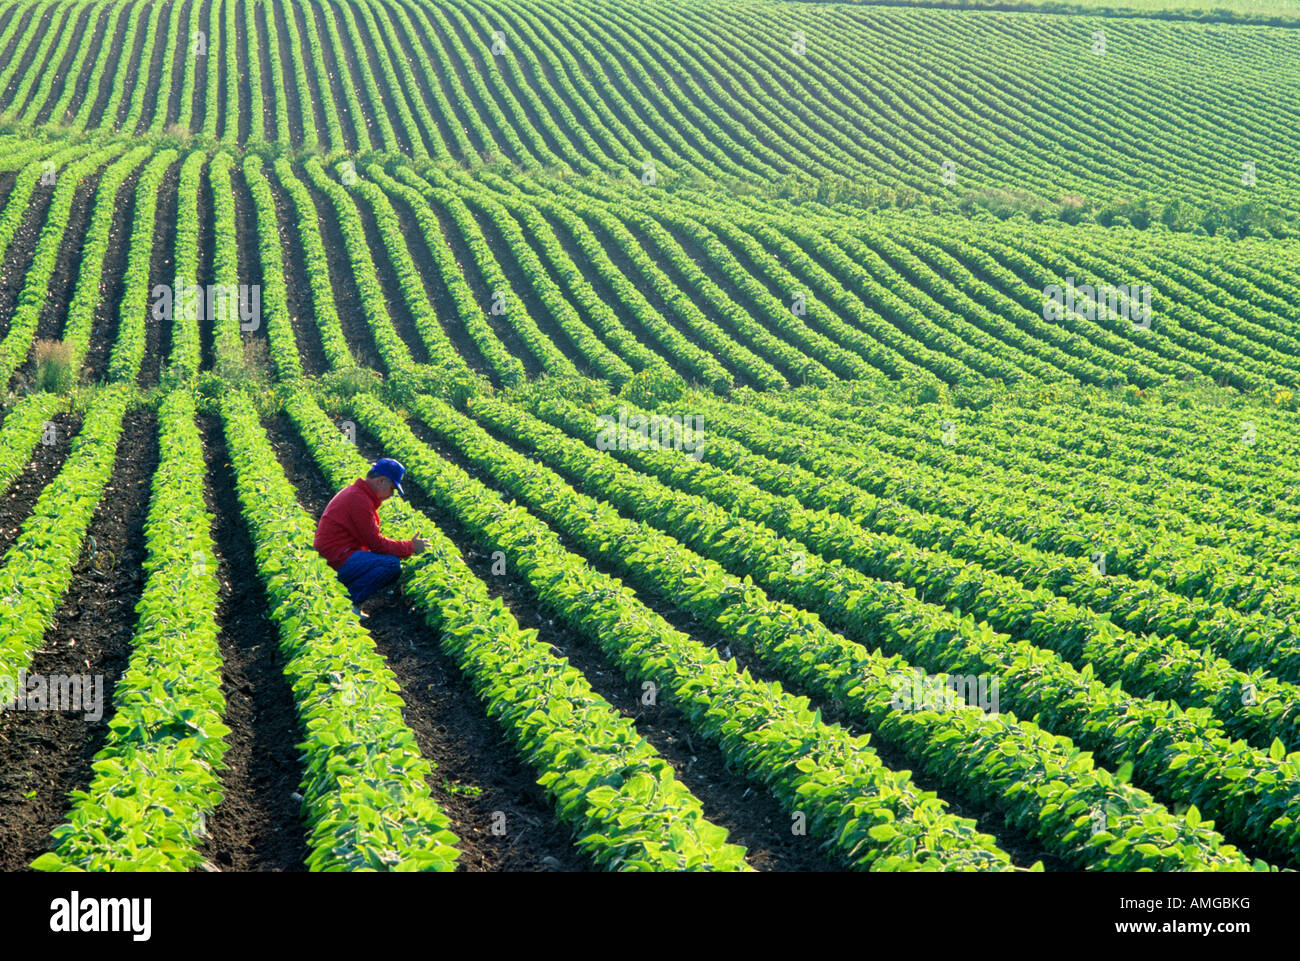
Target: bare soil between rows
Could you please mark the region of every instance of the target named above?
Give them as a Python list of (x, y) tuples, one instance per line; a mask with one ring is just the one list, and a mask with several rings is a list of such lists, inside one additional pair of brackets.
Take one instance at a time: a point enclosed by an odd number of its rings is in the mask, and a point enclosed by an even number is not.
[(127, 413), (119, 443), (114, 470), (87, 531), (98, 551), (111, 553), (112, 565), (102, 572), (86, 563), (88, 547), (30, 669), (30, 674), (102, 675), (103, 717), (88, 721), (84, 712), (0, 711), (0, 864), (0, 871), (22, 870), (50, 847), (50, 831), (64, 821), (70, 808), (69, 793), (91, 783), (93, 757), (106, 741), (115, 686), (129, 659), (136, 621), (135, 608), (144, 587), (143, 563), (146, 551), (144, 527), (158, 454), (155, 414), (150, 409)]
[[(721, 635), (687, 611), (651, 598), (646, 602), (679, 631), (701, 639), (722, 650), (736, 663), (737, 669), (747, 670), (762, 683), (778, 683), (790, 693), (808, 697), (814, 707), (821, 711), (824, 722), (841, 726), (856, 736), (868, 736), (872, 747), (886, 767), (898, 771), (911, 771), (913, 780), (920, 789), (938, 794), (957, 815), (974, 819), (982, 830), (994, 836), (998, 845), (1011, 856), (1014, 864), (1027, 867), (1040, 860), (1047, 871), (1067, 871), (1072, 869), (1064, 860), (1043, 849), (1040, 844), (1020, 829), (1007, 822), (1002, 812), (959, 795), (925, 772), (904, 749), (865, 727), (837, 705), (821, 695), (805, 690), (802, 684), (785, 677), (757, 654), (747, 642), (734, 637)], [(537, 458), (527, 446), (486, 425), (481, 425), (498, 440), (522, 455)], [(624, 575), (612, 565), (587, 558), (592, 567), (616, 577)], [(557, 473), (581, 492), (581, 478), (560, 469)], [(417, 426), (417, 433), (427, 432), (427, 428)], [(620, 508), (619, 513), (625, 517), (633, 517)], [(599, 498), (598, 492), (586, 492), (590, 496)], [(744, 576), (733, 569), (734, 576)], [(646, 593), (636, 587), (638, 595)]]
[(222, 666), (222, 691), (226, 701), (225, 723), (232, 731), (226, 738), (225, 770), (220, 778), (223, 797), (208, 822), (210, 837), (202, 849), (209, 863), (221, 871), (303, 871), (307, 855), (306, 830), (295, 795), (300, 789), (303, 773), (297, 746), (303, 738), (274, 623), (269, 618), (266, 593), (256, 571), (253, 546), (234, 487), (234, 477), (220, 423), (214, 416), (199, 417), (208, 470), (204, 493), (207, 508), (214, 518), (212, 529), (218, 561), (219, 599), (217, 615)]
[[(537, 629), (540, 639), (550, 643), (581, 672), (595, 691), (635, 724), (638, 732), (673, 766), (676, 777), (700, 800), (706, 817), (728, 830), (731, 842), (745, 846), (749, 864), (762, 871), (831, 871), (835, 868), (827, 861), (816, 840), (792, 834), (790, 816), (766, 788), (732, 769), (719, 749), (692, 729), (682, 711), (669, 705), (643, 706), (640, 678), (629, 679), (597, 644), (562, 625), (552, 612), (546, 610), (532, 587), (508, 563), (506, 576), (492, 574), (492, 545), (481, 544), (451, 515), (437, 506), (413, 484), (406, 485), (411, 504), (431, 518), (442, 532), (457, 544), (463, 557), (493, 595), (501, 598), (522, 627)], [(414, 419), (407, 422), (417, 436), (442, 456), (494, 490), (500, 490), (494, 479), (464, 459), (457, 450), (442, 442), (426, 427)], [(379, 447), (362, 431), (358, 432), (358, 446), (369, 455), (379, 455)], [(581, 554), (561, 536), (567, 548)]]
[[(574, 847), (567, 832), (557, 822), (532, 772), (521, 762), (496, 722), (489, 718), (464, 674), (438, 644), (436, 635), (394, 587), (367, 602), (368, 617), (362, 621), (384, 659), (397, 676), (405, 703), (404, 718), (415, 734), (422, 755), (435, 766), (429, 782), (433, 798), (450, 818), (452, 831), (459, 837), (458, 871), (590, 871), (593, 865)], [(268, 425), (271, 441), (305, 508), (318, 518), (335, 491), (323, 476), (287, 416)], [(505, 834), (493, 834), (494, 814), (505, 813)]]
[(19, 535), (22, 527), (45, 488), (61, 469), (69, 453), (72, 439), (80, 430), (82, 417), (75, 413), (61, 413), (51, 419), (54, 429), (51, 443), (38, 442), (30, 453), (24, 469), (14, 480), (7, 490), (0, 492), (0, 555), (9, 548)]

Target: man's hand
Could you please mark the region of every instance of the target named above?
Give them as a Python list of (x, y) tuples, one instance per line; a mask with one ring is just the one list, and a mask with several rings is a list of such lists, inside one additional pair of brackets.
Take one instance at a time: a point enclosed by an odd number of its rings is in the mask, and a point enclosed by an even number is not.
[(428, 549), (430, 545), (428, 541), (418, 534), (412, 540), (413, 554), (418, 555)]

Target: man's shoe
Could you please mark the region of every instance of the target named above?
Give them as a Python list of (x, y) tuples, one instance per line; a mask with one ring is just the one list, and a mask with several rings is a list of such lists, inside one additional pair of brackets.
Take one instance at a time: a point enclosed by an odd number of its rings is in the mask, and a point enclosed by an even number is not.
[(370, 617), (367, 613), (361, 610), (360, 606), (354, 604), (352, 608), (354, 614), (363, 619)]

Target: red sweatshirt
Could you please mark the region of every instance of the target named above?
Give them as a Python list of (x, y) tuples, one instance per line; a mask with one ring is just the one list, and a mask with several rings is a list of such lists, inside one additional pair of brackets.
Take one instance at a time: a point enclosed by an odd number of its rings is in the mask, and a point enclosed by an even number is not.
[(413, 554), (413, 544), (411, 540), (400, 541), (382, 537), (377, 509), (382, 502), (364, 479), (358, 479), (335, 495), (328, 504), (319, 522), (314, 539), (314, 547), (323, 556), (333, 569), (337, 570), (354, 551), (363, 549), (407, 559)]

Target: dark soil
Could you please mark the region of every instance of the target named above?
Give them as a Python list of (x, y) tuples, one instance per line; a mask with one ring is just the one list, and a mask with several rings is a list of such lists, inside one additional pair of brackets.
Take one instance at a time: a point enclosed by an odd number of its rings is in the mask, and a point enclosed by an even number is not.
[[(181, 109), (181, 98), (186, 58), (190, 57), (190, 39), (194, 28), (192, 24), (197, 6), (197, 0), (188, 0), (177, 24), (177, 36), (172, 38), (173, 52), (169, 81), (169, 93), (162, 127), (164, 131), (179, 120)], [(146, 111), (151, 125), (161, 105), (155, 105), (151, 111)], [(194, 58), (194, 70), (197, 75), (205, 63), (201, 58)]]
[[(95, 17), (97, 21), (108, 15), (108, 10), (98, 12), (87, 8), (80, 17), (67, 41), (64, 54), (55, 69), (55, 79), (50, 86), (34, 120), (37, 125), (46, 123), (49, 114), (60, 97), (68, 81), (67, 76), (72, 60), (80, 46), (83, 37), (87, 29), (94, 29), (89, 26), (90, 18)], [(38, 92), (34, 85), (24, 109), (30, 109)]]
[[(58, 251), (54, 271), (47, 286), (47, 295), (38, 320), (35, 340), (59, 338), (65, 324), (82, 259), (84, 242), (102, 169), (101, 172), (83, 179), (76, 188), (63, 239)], [(28, 361), (19, 369), (18, 378), (29, 378), (34, 368), (30, 355)]]
[[(416, 10), (408, 10), (407, 15), (412, 25), (416, 28), (414, 37), (405, 31), (395, 22), (394, 34), (398, 35), (414, 64), (425, 64), (428, 71), (427, 76), (440, 84), (447, 102), (453, 113), (454, 121), (462, 127), (471, 146), (480, 155), (496, 150), (495, 145), (486, 143), (470, 121), (467, 111), (453, 91), (454, 76), (449, 72), (445, 62), (432, 47), (439, 35), (438, 31), (422, 29), (428, 25)], [(431, 96), (425, 100), (430, 103), (430, 112), (439, 120), (440, 129), (446, 122), (441, 112), (435, 109)], [(457, 151), (460, 145), (456, 139), (443, 135), (449, 150)], [(425, 70), (415, 70), (418, 77), (426, 78)], [(458, 58), (448, 56), (447, 60), (456, 63)], [(457, 156), (462, 161), (468, 159), (463, 156)]]
[[(514, 72), (502, 63), (499, 69), (500, 85), (494, 92), (503, 100), (511, 96), (524, 114), (524, 122), (534, 130), (549, 150), (565, 164), (564, 155), (549, 123), (541, 118), (531, 101), (521, 93)], [(480, 47), (467, 32), (476, 29), (470, 12), (456, 6), (443, 9), (443, 15), (456, 33), (468, 54), (472, 68), (485, 78), (490, 76)], [(502, 114), (509, 121), (514, 118), (514, 111), (503, 105)], [(521, 143), (529, 144), (531, 138), (524, 135), (523, 128), (518, 127)], [(477, 27), (485, 30), (490, 37), (491, 28), (480, 22)], [(495, 86), (488, 82), (489, 90)], [(468, 28), (464, 20), (470, 20)], [(547, 120), (552, 120), (548, 114)]]
[[(203, 130), (205, 123), (211, 118), (206, 117), (207, 93), (208, 57), (215, 56), (215, 38), (207, 36), (207, 53), (196, 61), (194, 82), (192, 91), (191, 132), (197, 132)], [(194, 30), (207, 31), (212, 0), (202, 0), (197, 13), (196, 24), (187, 36), (192, 37)]]
[[(469, 100), (470, 108), (480, 117), (489, 136), (496, 135), (492, 129), (493, 121), (480, 96), (478, 91), (469, 79), (469, 66), (455, 49), (452, 39), (433, 14), (422, 6), (407, 10), (420, 39), (428, 47), (438, 42), (443, 48), (441, 62), (449, 63), (465, 96)], [(503, 136), (499, 142), (483, 143), (480, 135), (470, 123), (462, 122), (471, 141), (477, 141), (484, 156), (495, 154), (516, 162), (527, 162), (532, 158), (524, 158), (508, 155), (510, 148)], [(441, 58), (431, 52), (426, 62), (439, 63)], [(448, 96), (449, 100), (459, 109), (459, 98)], [(450, 23), (446, 13), (442, 12), (443, 17)]]
[[(324, 4), (307, 4), (312, 20), (310, 31), (305, 29), (305, 23), (300, 24), (303, 38), (308, 50), (304, 51), (304, 56), (310, 58), (314, 53), (322, 56), (325, 62), (325, 72), (330, 81), (331, 95), (339, 116), (339, 126), (345, 141), (344, 147), (348, 152), (357, 153), (360, 133), (360, 118), (352, 117), (348, 102), (343, 92), (345, 71), (337, 58), (322, 18), (329, 15)], [(369, 147), (368, 137), (365, 144)]]
[(69, 453), (71, 440), (80, 431), (81, 417), (77, 413), (57, 414), (53, 419), (56, 430), (54, 444), (37, 443), (24, 470), (17, 476), (7, 490), (0, 493), (0, 555), (10, 547), (21, 531), (22, 524), (26, 521), (45, 486), (57, 475)]
[[(578, 348), (561, 327), (544, 304), (520, 267), (515, 254), (489, 216), (469, 200), (466, 205), (477, 223), (490, 249), (496, 257), (504, 275), (511, 288), (512, 299), (511, 310), (523, 309), (524, 313), (533, 319), (539, 329), (575, 366), (584, 377), (597, 377), (591, 362)], [(567, 300), (561, 285), (556, 284), (556, 288), (561, 297)], [(522, 304), (516, 304), (515, 299), (522, 300)], [(505, 216), (512, 217), (507, 209)], [(602, 339), (596, 334), (597, 342)], [(575, 307), (575, 313), (582, 314)]]
[(91, 128), (100, 125), (102, 116), (112, 95), (115, 82), (117, 68), (120, 64), (124, 51), (125, 36), (132, 21), (132, 16), (137, 14), (129, 8), (123, 8), (120, 13), (102, 75), (92, 78), (88, 76), (85, 82), (87, 90), (77, 102), (70, 106), (74, 118), (79, 111), (85, 96), (91, 96), (88, 89), (91, 78), (96, 81), (93, 105), (87, 116), (87, 127)]
[[(720, 750), (692, 730), (682, 712), (666, 704), (655, 707), (641, 705), (641, 678), (627, 679), (595, 643), (558, 623), (554, 613), (545, 609), (527, 580), (507, 567), (506, 575), (491, 574), (493, 545), (482, 544), (449, 513), (438, 506), (412, 484), (407, 486), (412, 505), (429, 517), (459, 548), (461, 555), (494, 596), (500, 597), (522, 627), (538, 629), (540, 639), (552, 644), (578, 668), (596, 692), (634, 722), (638, 731), (673, 767), (677, 778), (700, 799), (706, 817), (728, 830), (732, 841), (747, 847), (749, 864), (760, 870), (791, 871), (833, 871), (814, 840), (790, 833), (791, 818), (778, 801), (762, 786), (731, 770)], [(437, 452), (494, 490), (499, 490), (493, 479), (464, 460), (455, 449), (441, 443), (427, 428), (412, 419), (411, 429)], [(357, 432), (358, 448), (368, 456), (380, 456), (380, 447), (362, 431)]]
[[(299, 99), (301, 114), (300, 123), (304, 139), (310, 136), (312, 141), (321, 140), (328, 142), (327, 126), (324, 121), (325, 104), (319, 86), (316, 72), (312, 65), (312, 47), (310, 43), (311, 31), (304, 17), (301, 4), (290, 4), (290, 12), (295, 19), (301, 49), (296, 52), (303, 63), (308, 86), (307, 91), (295, 90), (295, 96)], [(288, 51), (288, 24), (284, 17), (283, 5), (276, 4), (275, 9), (278, 21), (282, 23), (280, 33), (285, 39), (284, 51)], [(341, 149), (341, 144), (328, 144), (329, 149)], [(305, 96), (307, 103), (302, 103)]]
[[(357, 29), (352, 37), (353, 31), (349, 31), (343, 35), (360, 43), (361, 49), (354, 50), (353, 57), (365, 56), (372, 76), (376, 78), (376, 85), (382, 104), (398, 142), (394, 144), (386, 144), (385, 149), (402, 153), (410, 156), (412, 152), (411, 137), (419, 137), (419, 130), (409, 131), (404, 128), (394, 100), (394, 90), (400, 91), (400, 74), (386, 65), (381, 64), (372, 37), (364, 19), (353, 12), (357, 22)], [(390, 84), (380, 81), (390, 75), (394, 81)], [(366, 92), (364, 86), (358, 86), (358, 93), (364, 96)], [(367, 95), (366, 100), (367, 109), (374, 110)]]
[(17, 180), (18, 170), (10, 170), (0, 173), (0, 210), (2, 210)]
[[(280, 4), (269, 4), (261, 9), (265, 18), (268, 8), (273, 8), (271, 19), (267, 21), (268, 32), (273, 28), (280, 54), (283, 76), (272, 79), (283, 95), (279, 107), (288, 111), (286, 117), (292, 146), (302, 145), (305, 140), (302, 97), (310, 91), (299, 91), (293, 67), (293, 55), (287, 25), (284, 19), (283, 9)], [(311, 109), (308, 103), (306, 114), (311, 120)], [(304, 72), (310, 76), (312, 71), (308, 68)]]
[(95, 25), (92, 39), (76, 79), (65, 78), (61, 90), (65, 88), (68, 82), (73, 83), (73, 91), (62, 117), (54, 117), (50, 115), (60, 94), (56, 94), (51, 97), (48, 104), (37, 117), (37, 123), (67, 124), (72, 120), (84, 99), (91, 79), (91, 72), (104, 44), (112, 42), (111, 36), (115, 27), (115, 22), (112, 18), (113, 9), (104, 9)]
[[(639, 41), (645, 49), (660, 52), (661, 58), (649, 64), (648, 76), (653, 77), (656, 68), (665, 73), (665, 79), (653, 79), (656, 88), (677, 91), (677, 96), (716, 120), (726, 136), (713, 144), (717, 149), (724, 152), (731, 164), (741, 167), (747, 166), (733, 134), (748, 129), (751, 123), (761, 122), (763, 115), (750, 112), (751, 120), (731, 116), (729, 111), (723, 111), (721, 116), (714, 117), (715, 106), (698, 104), (686, 88), (685, 77), (689, 76), (708, 97), (718, 96), (713, 91), (724, 91), (721, 102), (743, 106), (746, 93), (751, 98), (749, 106), (752, 112), (755, 99), (760, 104), (767, 104), (772, 94), (765, 90), (736, 90), (731, 74), (732, 66), (684, 56), (685, 51), (679, 46), (675, 54), (663, 41), (675, 43), (674, 30), (696, 29), (694, 24), (689, 28), (679, 22), (645, 24), (632, 16), (620, 22), (619, 27)], [(775, 153), (791, 168), (798, 170), (807, 165), (806, 158), (788, 156), (794, 149), (777, 137), (765, 136), (762, 145)], [(691, 116), (682, 110), (689, 123)], [(710, 53), (721, 54), (716, 48)]]
[[(657, 313), (689, 342), (698, 344), (698, 334), (661, 298), (647, 278), (641, 273), (607, 231), (596, 221), (588, 221), (587, 226), (592, 231), (612, 262), (626, 277)], [(723, 366), (739, 386), (754, 386), (754, 382), (745, 371), (737, 367), (726, 357), (713, 355), (719, 364)], [(646, 249), (645, 253), (652, 262), (657, 261), (653, 249)], [(675, 283), (680, 279), (671, 271), (664, 271)], [(705, 310), (705, 317), (713, 316), (712, 310)], [(629, 228), (629, 232), (636, 238), (636, 232)], [(689, 287), (683, 287), (684, 291), (689, 295)]]
[(767, 667), (744, 641), (729, 640), (730, 649), (738, 664), (762, 683), (781, 683), (786, 690), (807, 696), (815, 709), (819, 709), (825, 722), (842, 726), (855, 735), (869, 735), (871, 747), (887, 767), (895, 771), (910, 770), (913, 781), (920, 790), (933, 792), (942, 798), (954, 814), (976, 820), (979, 830), (993, 836), (998, 847), (1009, 854), (1014, 865), (1028, 867), (1041, 860), (1046, 871), (1072, 871), (1076, 869), (1061, 858), (1043, 849), (1040, 843), (1018, 828), (1009, 824), (1001, 812), (945, 787), (939, 780), (917, 768), (915, 757), (906, 753), (904, 748), (865, 728), (833, 703), (818, 695), (812, 695)]
[[(311, 197), (316, 210), (315, 224), (319, 227), (328, 265), (328, 269), (335, 307), (344, 336), (354, 357), (359, 364), (384, 373), (387, 369), (378, 351), (373, 333), (365, 319), (359, 295), (333, 205), (304, 175), (300, 179)], [(299, 224), (307, 223), (299, 218)]]
[(747, 862), (757, 870), (819, 872), (841, 870), (827, 859), (820, 840), (792, 833), (792, 816), (764, 786), (731, 769), (723, 754), (704, 738), (691, 732), (689, 719), (673, 704), (644, 705), (641, 678), (627, 679), (594, 644), (582, 639), (579, 644), (563, 648), (565, 656), (620, 713), (633, 719), (639, 733), (672, 765), (679, 780), (695, 794), (709, 820), (728, 829), (731, 841), (747, 848)]
[[(665, 220), (661, 225), (678, 244), (683, 251), (720, 290), (726, 298), (736, 304), (776, 340), (787, 344), (802, 354), (807, 350), (793, 341), (770, 322), (764, 312), (749, 295), (741, 291), (713, 262), (693, 238), (677, 225)], [(756, 343), (751, 342), (738, 331), (731, 328), (725, 319), (710, 306), (704, 294), (685, 281), (672, 260), (638, 231), (632, 228), (642, 245), (673, 280), (675, 285), (689, 296), (706, 316), (710, 317), (724, 329), (729, 337), (742, 344), (773, 366), (794, 386), (801, 382), (799, 377), (780, 357), (770, 355)], [(734, 255), (748, 276), (755, 278), (762, 285), (767, 286), (765, 275), (742, 252), (734, 249), (719, 237), (719, 242)], [(773, 294), (779, 301), (788, 298), (789, 292)], [(809, 328), (816, 330), (815, 325), (808, 323)]]
[[(1043, 850), (1039, 844), (1022, 831), (1007, 824), (1000, 812), (958, 796), (935, 779), (915, 769), (915, 759), (878, 733), (869, 730), (821, 695), (805, 690), (799, 681), (787, 679), (760, 659), (744, 640), (720, 634), (689, 612), (656, 598), (648, 604), (676, 629), (701, 640), (722, 651), (736, 663), (737, 669), (747, 670), (762, 683), (776, 682), (792, 693), (808, 697), (827, 723), (839, 724), (855, 735), (868, 735), (871, 739), (871, 746), (886, 766), (894, 770), (911, 770), (915, 782), (921, 790), (934, 792), (944, 799), (956, 814), (977, 820), (981, 830), (994, 836), (999, 846), (1011, 856), (1015, 864), (1028, 867), (1040, 859), (1047, 870), (1073, 870), (1062, 859)], [(528, 447), (482, 424), (492, 435), (525, 456), (534, 456)], [(617, 577), (623, 574), (611, 565), (588, 558), (590, 566)], [(433, 438), (432, 431), (412, 420), (413, 429), (423, 437)], [(580, 479), (561, 469), (560, 474), (578, 489), (582, 490)], [(645, 594), (638, 588), (638, 595)]]
[(137, 186), (143, 168), (138, 168), (127, 177), (118, 192), (107, 247), (103, 261), (99, 289), (100, 296), (96, 302), (88, 349), (82, 365), (92, 380), (102, 379), (106, 375), (110, 353), (116, 339), (119, 323), (119, 308), (125, 292), (125, 273), (129, 240), (136, 202)]
[(274, 177), (272, 171), (268, 171), (268, 179), (274, 201), (277, 219), (276, 230), (281, 245), (287, 311), (294, 334), (304, 372), (309, 377), (326, 372), (329, 368), (312, 305), (312, 294), (305, 261), (304, 251), (296, 235), (296, 214), (290, 200)]
[(28, 6), (20, 8), (15, 8), (5, 19), (4, 27), (8, 27), (9, 20), (16, 16), (21, 18), (15, 31), (11, 36), (3, 52), (0, 56), (0, 62), (7, 63), (11, 61), (18, 43), (21, 41), (24, 32), (38, 7), (34, 6)]
[(50, 846), (49, 833), (67, 817), (69, 791), (86, 788), (92, 777), (91, 761), (106, 740), (115, 686), (128, 662), (136, 621), (135, 608), (144, 586), (145, 526), (150, 496), (150, 482), (159, 460), (154, 413), (146, 410), (127, 414), (113, 473), (88, 530), (99, 551), (109, 551), (116, 561), (104, 574), (88, 567), (78, 569), (30, 670), (35, 674), (87, 674), (103, 676), (103, 717), (87, 722), (84, 713), (49, 712), (0, 712), (0, 871), (21, 870)]
[[(205, 292), (215, 283), (215, 204), (211, 181), (211, 163), (204, 163), (200, 175), (198, 190), (198, 240), (196, 274), (196, 284)], [(200, 365), (202, 369), (211, 369), (214, 363), (214, 336), (213, 323), (206, 319), (199, 324), (200, 346)]]
[(262, 133), (259, 138), (273, 143), (278, 137), (277, 128), (278, 118), (275, 112), (284, 109), (283, 98), (277, 96), (276, 88), (278, 83), (272, 72), (269, 51), (267, 28), (264, 16), (265, 5), (254, 5), (253, 25), (257, 33), (257, 46), (259, 73), (261, 83), (263, 103)]
[(215, 417), (200, 417), (208, 471), (204, 494), (208, 511), (214, 516), (213, 531), (221, 590), (217, 614), (222, 662), (222, 688), (226, 703), (225, 723), (230, 729), (221, 781), (223, 798), (208, 822), (210, 837), (203, 849), (209, 863), (224, 871), (303, 871), (308, 853), (306, 829), (294, 794), (301, 790), (303, 771), (297, 747), (303, 736), (274, 625), (269, 617), (265, 589), (257, 576), (252, 543), (238, 501), (221, 426)]
[[(336, 16), (331, 4), (322, 3), (322, 13), (332, 17), (339, 37), (343, 44), (340, 79), (345, 78), (352, 86), (356, 101), (363, 115), (359, 118), (354, 118), (357, 134), (360, 139), (363, 123), (366, 133), (361, 149), (369, 149), (378, 140), (382, 141), (382, 135), (376, 138), (377, 128), (375, 106), (370, 100), (369, 94), (363, 79), (356, 51), (352, 43), (352, 32), (344, 18), (340, 15)], [(392, 145), (384, 145), (391, 151)]]
[(125, 74), (121, 75), (106, 86), (111, 88), (117, 82), (121, 82), (123, 92), (119, 102), (116, 116), (110, 120), (106, 118), (100, 123), (101, 127), (119, 128), (129, 112), (134, 87), (139, 81), (140, 66), (147, 34), (149, 12), (142, 10), (137, 14), (141, 19), (134, 38), (134, 45), (129, 58)]
[(395, 193), (388, 196), (397, 215), (401, 229), (417, 272), (423, 282), (426, 294), (448, 337), (461, 356), (472, 369), (490, 378), (495, 386), (500, 386), (499, 375), (488, 363), (458, 313), (409, 204), (400, 196)]
[[(178, 190), (181, 162), (178, 158), (165, 173), (159, 190), (152, 241), (148, 291), (153, 291), (157, 285), (171, 286), (175, 277), (175, 246), (179, 198)], [(154, 320), (150, 293), (150, 312), (146, 318), (146, 342), (138, 383), (147, 390), (157, 384), (171, 345), (173, 320)]]
[(228, 102), (228, 78), (227, 57), (216, 52), (228, 50), (226, 45), (228, 41), (224, 5), (216, 20), (218, 37), (209, 37), (208, 48), (208, 56), (217, 56), (217, 81), (218, 85), (216, 102), (217, 116), (212, 118), (213, 135), (223, 139), (231, 127), (231, 111), (237, 109), (237, 104), (232, 106)]
[(395, 328), (417, 364), (428, 364), (429, 352), (418, 332), (412, 311), (405, 299), (392, 262), (380, 234), (375, 213), (364, 199), (358, 197), (356, 205), (379, 281), (387, 303), (387, 313)]
[(430, 209), (438, 218), (443, 236), (474, 295), (475, 302), (482, 307), (485, 321), (510, 353), (522, 362), (529, 379), (535, 379), (543, 373), (544, 369), (512, 325), (502, 317), (491, 313), (489, 308), (493, 300), (493, 294), (482, 277), (474, 257), (451, 216), (439, 205), (430, 200)]
[[(533, 774), (519, 759), (494, 720), (489, 718), (465, 676), (436, 641), (436, 636), (421, 617), (390, 591), (368, 602), (370, 616), (362, 622), (401, 685), (405, 705), (404, 718), (413, 731), (422, 755), (435, 766), (428, 782), (434, 799), (452, 821), (451, 830), (460, 838), (458, 871), (590, 871), (592, 865), (574, 848), (567, 832), (557, 822)], [(315, 464), (288, 417), (280, 417), (268, 431), (279, 458), (306, 509), (318, 517), (335, 492)], [(492, 834), (494, 811), (506, 814), (506, 835)]]
[[(238, 111), (236, 135), (238, 144), (242, 146), (247, 143), (254, 120), (251, 115), (251, 68), (249, 54), (249, 40), (245, 27), (246, 21), (241, 4), (235, 18), (236, 22), (235, 37), (237, 66), (239, 73), (236, 83), (237, 104), (227, 106), (228, 111)], [(263, 121), (259, 117), (256, 121), (260, 127)], [(226, 19), (223, 12), (222, 20), (224, 25)], [(223, 55), (222, 62), (227, 61)], [(226, 127), (229, 129), (229, 119)]]
[(0, 99), (0, 107), (7, 112), (20, 113), (23, 105), (12, 102), (29, 71), (42, 42), (47, 34), (52, 34), (56, 39), (47, 49), (44, 62), (38, 70), (43, 73), (59, 44), (58, 38), (65, 29), (72, 12), (71, 7), (55, 8), (52, 14), (47, 13), (42, 15), (42, 22), (31, 38), (21, 59), (19, 67), (13, 74)]
[[(562, 101), (579, 123), (587, 122), (595, 113), (589, 105), (580, 106), (570, 94), (569, 89), (559, 78), (564, 78), (575, 92), (582, 91), (587, 76), (574, 60), (557, 53), (557, 43), (552, 32), (544, 30), (542, 25), (531, 13), (525, 15), (515, 26), (535, 49), (537, 56), (534, 61), (521, 63), (521, 68), (533, 77), (533, 86), (537, 89), (548, 89)], [(626, 142), (613, 130), (605, 127), (603, 123), (596, 123), (590, 132), (594, 140), (603, 146), (612, 160), (619, 151), (611, 148), (610, 144), (617, 144), (630, 151), (634, 155), (645, 154), (644, 148), (633, 139)]]
[[(429, 85), (429, 76), (425, 71), (432, 68), (432, 64), (427, 62), (423, 51), (417, 52), (412, 45), (412, 41), (397, 18), (384, 9), (374, 9), (371, 13), (382, 26), (386, 19), (392, 27), (391, 31), (381, 30), (379, 40), (386, 46), (390, 59), (405, 58), (412, 66), (412, 74), (429, 115), (437, 126), (436, 134), (449, 151), (455, 151), (457, 142), (452, 134), (442, 110), (437, 107), (435, 98)], [(433, 155), (435, 131), (427, 131), (425, 138)], [(393, 43), (399, 44), (400, 49), (394, 49)]]
[[(589, 259), (569, 232), (557, 221), (552, 222), (544, 211), (538, 210), (551, 226), (553, 235), (561, 248), (569, 257), (599, 298), (616, 312), (620, 321), (633, 337), (665, 361), (688, 383), (696, 378), (694, 371), (680, 358), (670, 351), (653, 335), (647, 330), (630, 310), (621, 306), (619, 299), (601, 273), (594, 268)], [(530, 236), (526, 227), (525, 235)], [(538, 251), (539, 258), (544, 259)]]
[[(780, 357), (769, 355), (766, 350), (732, 327), (726, 319), (693, 284), (689, 283), (672, 258), (646, 237), (635, 224), (624, 222), (626, 226), (649, 257), (671, 281), (674, 287), (684, 293), (703, 315), (721, 328), (727, 337), (767, 362), (792, 384), (800, 384), (800, 379)], [(724, 297), (737, 305), (778, 341), (789, 342), (780, 332), (770, 327), (764, 314), (719, 271), (686, 234), (665, 221), (661, 226), (678, 244), (683, 251), (721, 291)], [(743, 370), (737, 369), (735, 375), (742, 386), (756, 386)], [(803, 353), (803, 349), (794, 343), (789, 345)], [(718, 361), (727, 365), (727, 361), (719, 356)]]
[[(237, 251), (237, 283), (242, 286), (246, 285), (250, 291), (255, 288), (261, 289), (264, 281), (257, 229), (257, 214), (250, 189), (241, 165), (234, 165), (231, 169), (231, 184), (233, 192)], [(241, 328), (242, 336), (246, 341), (260, 342), (266, 349), (267, 374), (274, 376), (274, 365), (271, 357), (268, 336), (261, 316), (257, 316), (257, 327), (250, 331), (242, 330), (244, 322), (241, 316), (237, 321)]]
[(38, 182), (33, 191), (23, 218), (9, 245), (0, 268), (0, 337), (8, 332), (9, 325), (17, 308), (18, 297), (25, 283), (27, 273), (33, 261), (36, 248), (55, 189), (55, 185), (46, 185)]

